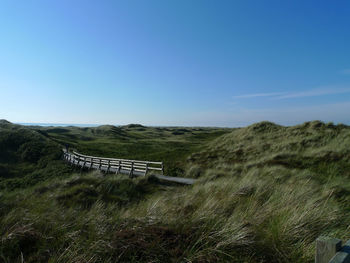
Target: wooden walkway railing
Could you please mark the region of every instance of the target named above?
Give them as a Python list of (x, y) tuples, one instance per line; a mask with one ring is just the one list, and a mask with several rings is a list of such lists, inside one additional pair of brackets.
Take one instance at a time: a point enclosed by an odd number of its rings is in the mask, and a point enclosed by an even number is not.
[(350, 240), (348, 241), (343, 245), (342, 244), (342, 240), (336, 238), (324, 237), (319, 237), (316, 241), (316, 248), (315, 263), (349, 263), (350, 261)]
[(130, 178), (137, 176), (145, 176), (149, 172), (153, 172), (152, 174), (159, 179), (183, 184), (192, 184), (196, 181), (190, 178), (172, 177), (164, 175), (164, 169), (163, 162), (142, 161), (136, 160), (120, 159), (99, 157), (84, 155), (74, 151), (70, 152), (63, 148), (63, 159), (71, 164), (82, 168), (93, 169), (104, 171), (107, 173), (124, 174), (129, 175)]
[(108, 173), (127, 174), (131, 177), (136, 176), (144, 176), (150, 171), (158, 171), (163, 175), (164, 171), (162, 162), (139, 161), (137, 160), (120, 159), (99, 157), (85, 155), (75, 152), (76, 151), (70, 152), (64, 150), (64, 159), (69, 162), (77, 166), (84, 168), (92, 169), (96, 169), (104, 171)]

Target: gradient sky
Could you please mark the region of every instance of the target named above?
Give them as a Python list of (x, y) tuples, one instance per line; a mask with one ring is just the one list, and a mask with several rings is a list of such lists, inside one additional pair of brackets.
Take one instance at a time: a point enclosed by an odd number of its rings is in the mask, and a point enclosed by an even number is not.
[(18, 1), (1, 0), (0, 5), (0, 117), (14, 122), (117, 124), (137, 123), (152, 125), (224, 126), (235, 127), (266, 120), (288, 125), (316, 119), (350, 124), (350, 1), (324, 1), (320, 0), (280, 1), (243, 0), (239, 1), (171, 0), (79, 1), (75, 0), (43, 1), (38, 0)]

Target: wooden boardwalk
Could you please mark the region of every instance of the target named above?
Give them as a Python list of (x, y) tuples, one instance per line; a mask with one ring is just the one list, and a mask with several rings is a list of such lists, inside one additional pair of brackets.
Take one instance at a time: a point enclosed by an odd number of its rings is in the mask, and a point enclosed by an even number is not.
[(152, 175), (160, 180), (190, 185), (194, 183), (196, 179), (187, 178), (166, 176), (163, 174), (164, 168), (162, 162), (157, 162), (145, 161), (133, 160), (121, 159), (98, 157), (85, 155), (75, 152), (69, 152), (63, 149), (64, 155), (64, 160), (75, 166), (83, 168), (100, 170), (107, 173), (124, 174), (129, 175), (129, 177), (141, 176), (145, 176), (147, 173), (152, 172)]

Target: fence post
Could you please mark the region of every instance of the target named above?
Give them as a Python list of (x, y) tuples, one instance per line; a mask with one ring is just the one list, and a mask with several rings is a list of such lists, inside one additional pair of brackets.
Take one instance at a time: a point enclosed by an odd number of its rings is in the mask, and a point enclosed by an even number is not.
[(133, 168), (134, 162), (131, 162), (131, 168), (129, 176), (131, 179), (133, 176)]
[(117, 174), (119, 174), (121, 167), (121, 162), (122, 161), (118, 160), (118, 167), (116, 173)]
[(108, 167), (106, 173), (109, 173), (110, 167), (110, 160), (108, 160)]
[(69, 157), (69, 161), (72, 167), (74, 164), (74, 157), (73, 159), (72, 154), (70, 154)]
[(336, 253), (341, 249), (342, 245), (342, 241), (339, 239), (327, 237), (318, 237), (316, 241), (316, 248), (315, 263), (329, 263), (329, 262)]
[(93, 165), (93, 158), (90, 158), (90, 165), (89, 170), (91, 170)]

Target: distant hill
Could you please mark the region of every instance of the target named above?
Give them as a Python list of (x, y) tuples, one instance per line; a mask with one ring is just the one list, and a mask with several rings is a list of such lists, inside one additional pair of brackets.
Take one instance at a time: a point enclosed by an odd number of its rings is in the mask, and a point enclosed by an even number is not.
[(232, 132), (222, 136), (211, 142), (203, 151), (193, 154), (189, 159), (193, 164), (204, 168), (217, 167), (218, 165), (239, 166), (243, 169), (258, 167), (282, 166), (292, 169), (317, 169), (320, 165), (333, 164), (338, 164), (349, 168), (349, 171), (344, 170), (344, 174), (350, 175), (350, 127), (342, 124), (336, 125), (330, 123), (326, 124), (319, 121), (314, 121), (295, 126), (286, 127), (267, 122), (257, 123), (244, 128), (234, 129)]
[(10, 124), (12, 123), (4, 119), (0, 119), (0, 124)]
[(61, 146), (48, 138), (41, 133), (37, 131), (21, 125), (16, 125), (4, 120), (0, 120), (0, 187), (15, 187), (23, 185), (33, 184), (45, 178), (58, 175), (67, 170), (61, 163)]
[(127, 124), (129, 125), (125, 125), (122, 127), (127, 128), (146, 128), (146, 127), (140, 124)]

